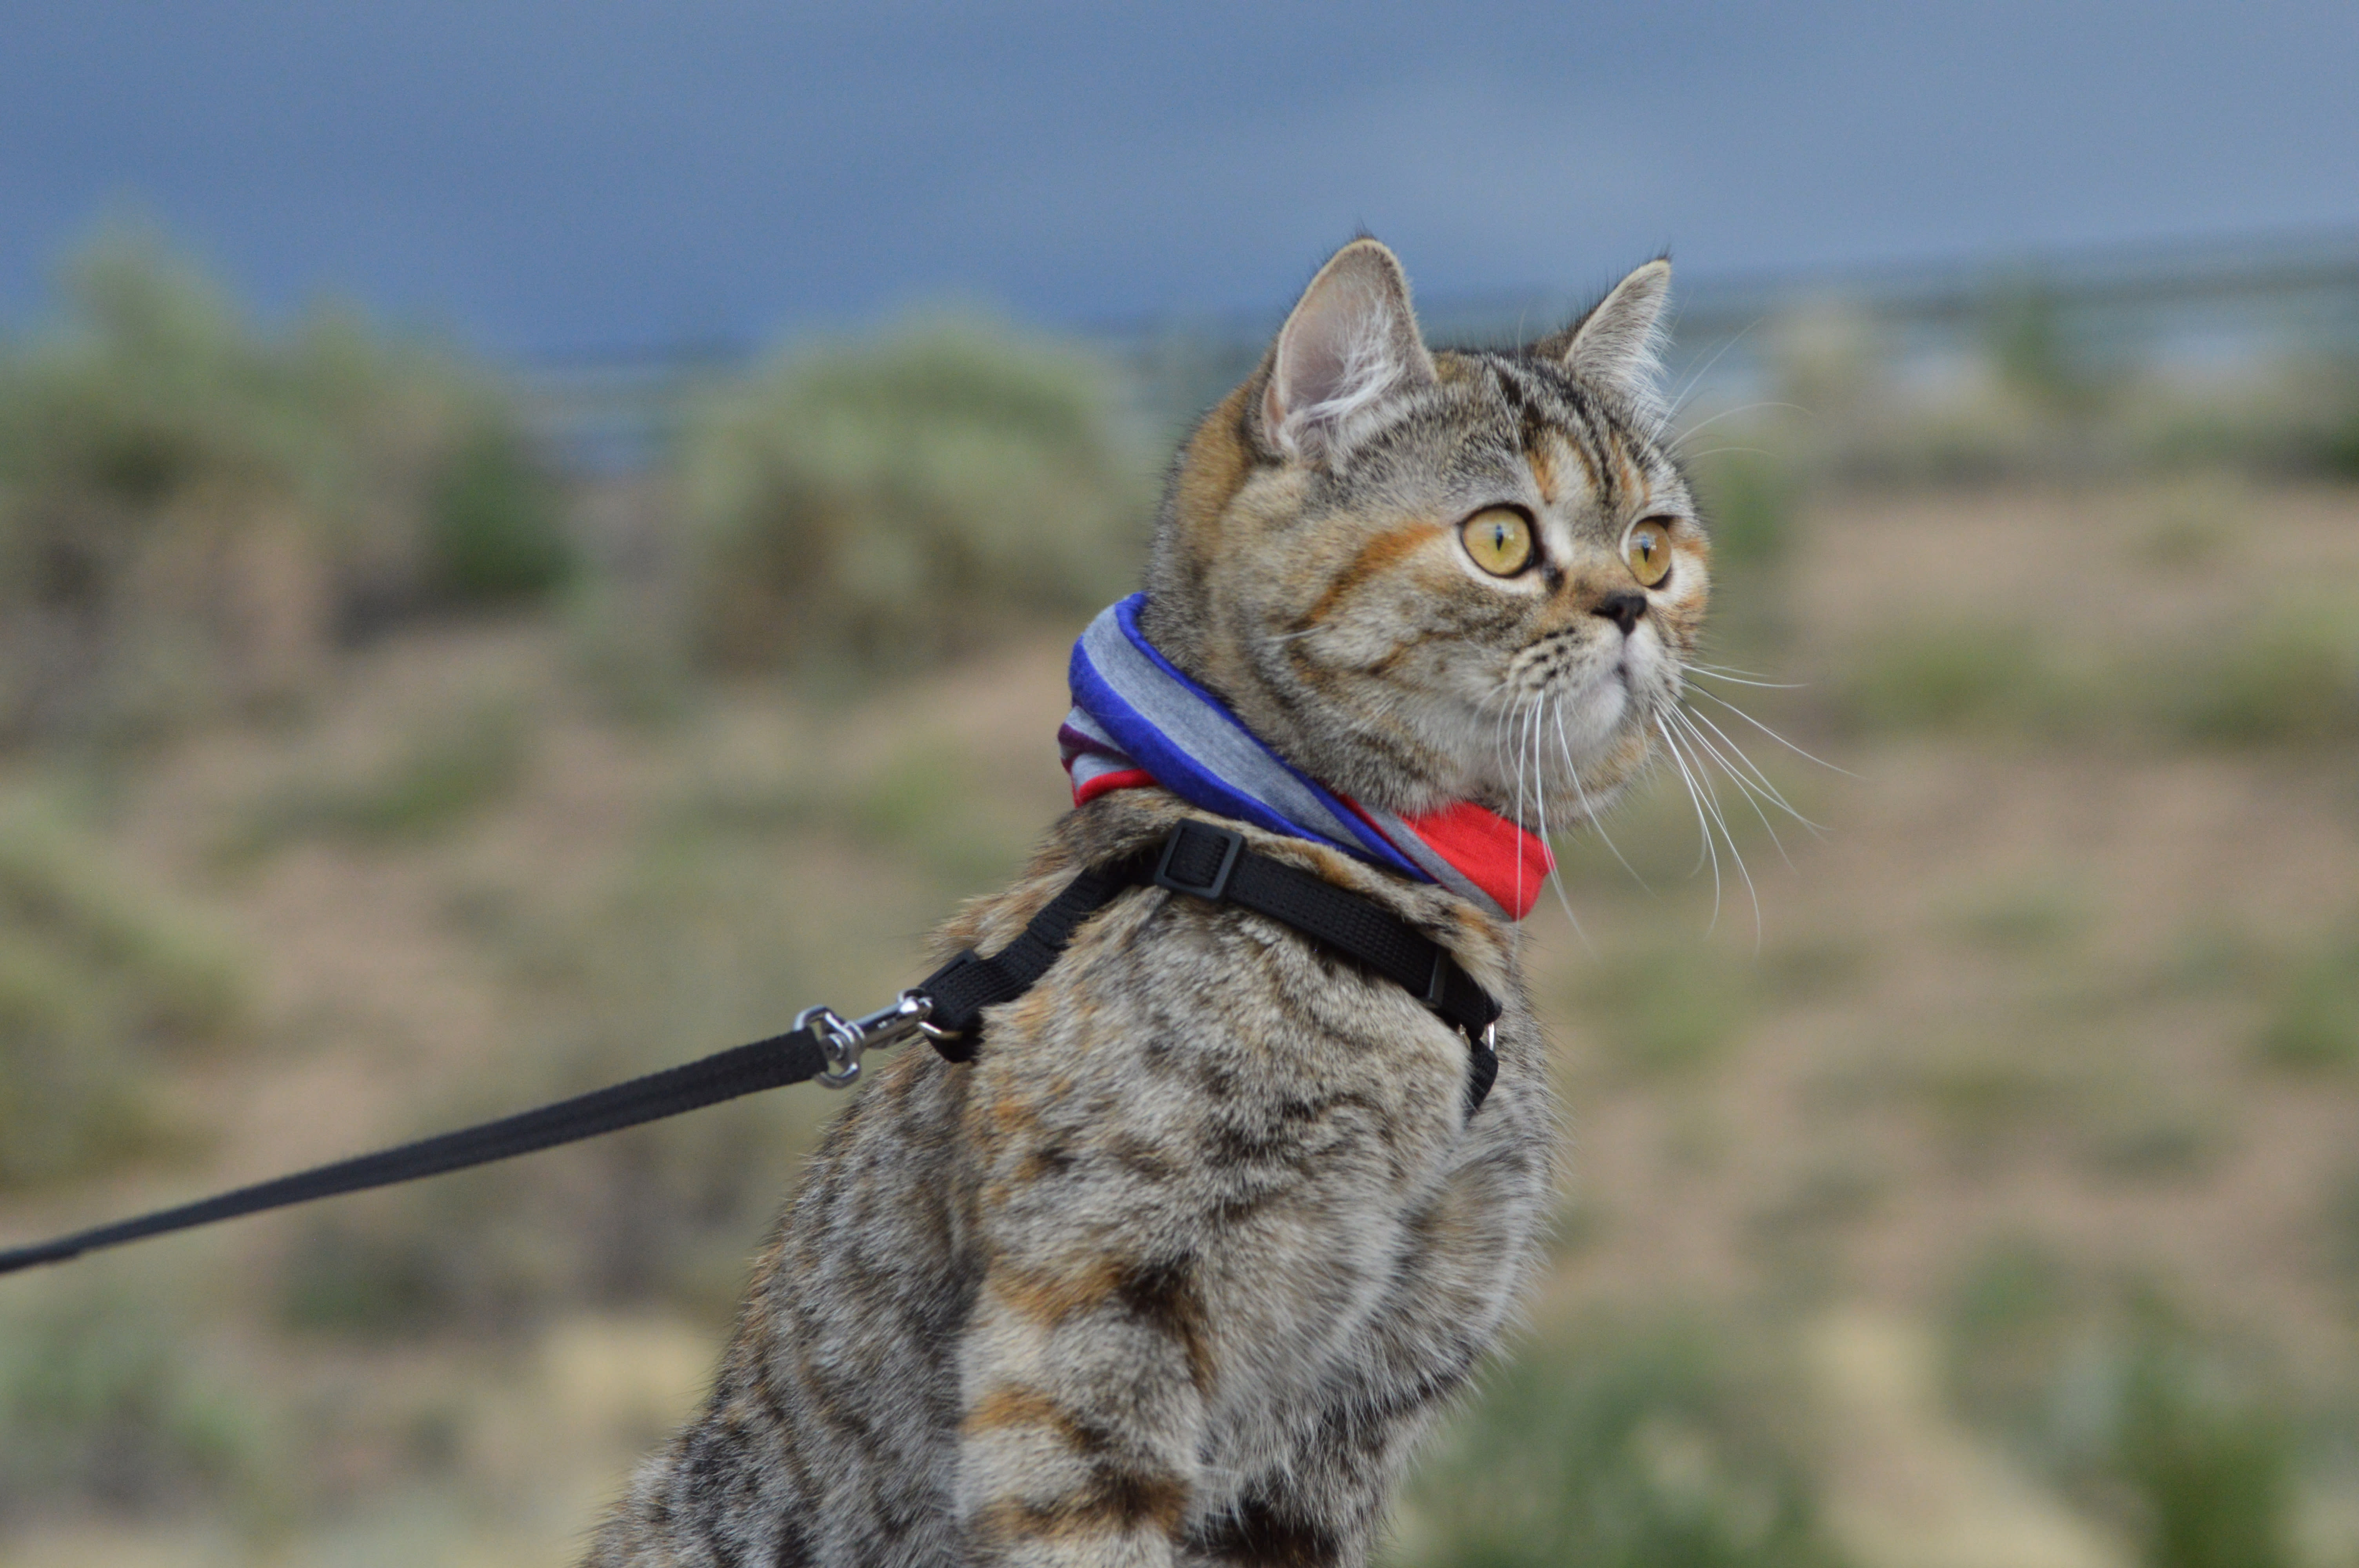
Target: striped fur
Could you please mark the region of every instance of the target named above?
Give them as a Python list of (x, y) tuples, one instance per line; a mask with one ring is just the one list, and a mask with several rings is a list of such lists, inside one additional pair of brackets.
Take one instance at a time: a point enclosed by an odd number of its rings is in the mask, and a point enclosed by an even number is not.
[[(1529, 1272), (1550, 1194), (1556, 1132), (1542, 1040), (1515, 968), (1511, 931), (1491, 913), (1310, 842), (1249, 830), (1252, 848), (1362, 892), (1423, 928), (1503, 999), (1497, 1086), (1471, 1123), (1462, 1115), (1466, 1044), (1416, 1000), (1258, 915), (1136, 888), (1091, 921), (1034, 990), (992, 1013), (981, 1058), (956, 1067), (919, 1048), (893, 1059), (833, 1124), (764, 1256), (709, 1403), (638, 1476), (590, 1556), (592, 1567), (1219, 1564), (1310, 1568), (1364, 1563), (1406, 1454), (1494, 1342)], [(1150, 572), (1151, 636), (1294, 763), (1379, 807), (1413, 812), (1469, 797), (1534, 824), (1572, 790), (1594, 806), (1642, 763), (1649, 705), (1670, 700), (1703, 603), (1704, 546), (1677, 470), (1653, 443), (1632, 352), (1651, 326), (1604, 308), (1605, 338), (1580, 332), (1529, 354), (1427, 353), (1390, 253), (1362, 240), (1322, 270), (1257, 374), (1208, 416), (1173, 469)], [(1191, 807), (1149, 788), (1105, 795), (1063, 818), (1017, 884), (967, 909), (940, 936), (942, 950), (1001, 946), (1082, 867), (1155, 839)], [(1677, 565), (1627, 635), (1606, 615), (1623, 531), (1640, 515), (1678, 517)], [(1505, 501), (1537, 521), (1545, 559), (1521, 579), (1484, 578), (1457, 545), (1458, 520)], [(1549, 714), (1549, 752), (1520, 769), (1500, 736), (1525, 741)]]

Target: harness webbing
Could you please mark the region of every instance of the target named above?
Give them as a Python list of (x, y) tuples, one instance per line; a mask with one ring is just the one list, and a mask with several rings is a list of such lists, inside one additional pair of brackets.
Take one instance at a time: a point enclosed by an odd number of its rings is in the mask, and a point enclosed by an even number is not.
[[(1469, 1118), (1477, 1110), (1497, 1074), (1489, 1033), (1502, 1009), (1443, 948), (1362, 896), (1248, 849), (1236, 832), (1190, 818), (1175, 828), (1158, 848), (1082, 871), (1001, 951), (987, 958), (964, 951), (914, 990), (927, 1004), (927, 1033), (946, 1059), (970, 1061), (980, 1041), (983, 1010), (1021, 996), (1053, 965), (1082, 923), (1128, 888), (1145, 883), (1248, 909), (1285, 924), (1406, 989), (1466, 1035), (1472, 1054), (1465, 1095)], [(0, 1253), (0, 1274), (67, 1260), (86, 1252), (263, 1211), (397, 1184), (516, 1157), (820, 1076), (832, 1064), (816, 1027), (802, 1028), (516, 1115)]]

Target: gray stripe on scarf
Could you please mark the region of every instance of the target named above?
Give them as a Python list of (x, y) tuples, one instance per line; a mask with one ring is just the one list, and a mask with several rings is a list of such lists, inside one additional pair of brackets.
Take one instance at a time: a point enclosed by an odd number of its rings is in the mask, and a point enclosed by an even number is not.
[(1287, 821), (1347, 848), (1358, 846), (1360, 837), (1230, 717), (1209, 708), (1190, 690), (1175, 682), (1125, 635), (1111, 608), (1093, 620), (1082, 636), (1091, 663), (1111, 687), (1181, 749), (1241, 793), (1254, 796)]

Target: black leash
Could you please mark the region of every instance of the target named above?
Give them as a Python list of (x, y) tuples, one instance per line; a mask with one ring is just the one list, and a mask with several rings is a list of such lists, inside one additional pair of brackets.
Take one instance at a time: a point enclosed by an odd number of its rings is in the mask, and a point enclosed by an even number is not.
[(1502, 1008), (1441, 947), (1369, 900), (1245, 848), (1243, 835), (1191, 818), (1176, 827), (1159, 848), (1080, 873), (1006, 948), (987, 958), (964, 951), (884, 1011), (849, 1021), (823, 1007), (806, 1010), (790, 1032), (516, 1115), (1, 1253), (0, 1274), (70, 1260), (89, 1251), (283, 1206), (423, 1178), (537, 1152), (683, 1113), (766, 1089), (813, 1079), (841, 1088), (858, 1078), (861, 1054), (922, 1033), (950, 1061), (971, 1061), (980, 1042), (983, 1010), (1021, 996), (1053, 965), (1082, 922), (1131, 886), (1146, 883), (1215, 902), (1230, 902), (1288, 925), (1408, 990), (1466, 1036), (1472, 1054), (1465, 1094), (1471, 1118), (1495, 1079), (1495, 1027)]

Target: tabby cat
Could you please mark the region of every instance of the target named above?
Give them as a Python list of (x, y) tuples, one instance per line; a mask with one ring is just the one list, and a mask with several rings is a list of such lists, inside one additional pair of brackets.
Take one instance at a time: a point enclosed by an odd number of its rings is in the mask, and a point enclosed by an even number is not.
[[(1474, 870), (1423, 872), (1359, 844), (1229, 818), (1255, 850), (1341, 885), (1418, 926), (1501, 1001), (1495, 1087), (1468, 1113), (1469, 1042), (1409, 994), (1260, 914), (1153, 887), (1134, 887), (1089, 921), (1034, 989), (995, 1011), (972, 1065), (906, 1047), (832, 1125), (768, 1247), (708, 1403), (637, 1478), (591, 1552), (591, 1565), (1362, 1564), (1407, 1457), (1495, 1340), (1533, 1267), (1558, 1142), (1542, 1036), (1518, 978), (1514, 927), (1549, 867), (1529, 834), (1601, 808), (1648, 760), (1651, 725), (1676, 702), (1706, 599), (1708, 547), (1684, 479), (1663, 444), (1656, 350), (1669, 263), (1642, 265), (1564, 332), (1516, 351), (1429, 351), (1394, 254), (1361, 238), (1316, 274), (1255, 373), (1204, 417), (1170, 471), (1147, 579), (1124, 625), (1184, 689), (1266, 747), (1270, 763), (1364, 826), (1415, 824)], [(941, 935), (942, 948), (999, 949), (1080, 870), (1137, 851), (1203, 808), (1103, 744), (1080, 710), (1066, 739), (1079, 798), (1014, 887), (970, 905)]]

